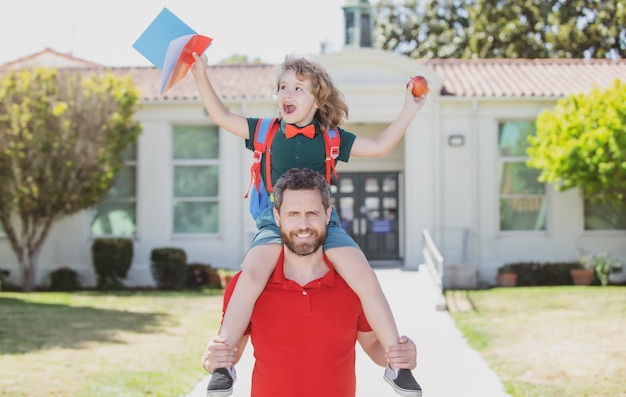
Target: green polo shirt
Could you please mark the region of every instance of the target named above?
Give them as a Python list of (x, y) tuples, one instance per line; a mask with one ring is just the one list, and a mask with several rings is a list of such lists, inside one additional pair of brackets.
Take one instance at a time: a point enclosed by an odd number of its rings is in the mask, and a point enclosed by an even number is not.
[[(314, 122), (316, 131), (315, 136), (311, 139), (302, 135), (297, 135), (293, 138), (287, 139), (283, 129), (284, 121), (281, 122), (281, 126), (274, 136), (272, 143), (271, 163), (272, 175), (272, 184), (282, 175), (291, 168), (306, 168), (313, 169), (325, 177), (325, 163), (326, 151), (324, 138), (321, 130), (316, 120)], [(348, 162), (352, 146), (356, 137), (357, 136), (338, 127), (340, 138), (340, 150), (337, 160), (345, 162)], [(255, 118), (248, 118), (249, 134), (249, 139), (244, 140), (247, 149), (254, 151), (254, 135), (257, 123), (259, 119)], [(261, 162), (261, 175), (265, 182), (265, 153)]]

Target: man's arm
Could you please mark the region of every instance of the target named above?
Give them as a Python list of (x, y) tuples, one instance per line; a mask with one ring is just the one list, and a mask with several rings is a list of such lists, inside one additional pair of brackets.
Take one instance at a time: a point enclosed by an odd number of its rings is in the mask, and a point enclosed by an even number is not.
[(417, 358), (416, 351), (416, 346), (412, 340), (405, 336), (401, 336), (397, 345), (390, 346), (386, 352), (373, 332), (359, 332), (357, 338), (363, 349), (374, 362), (383, 367), (389, 364), (395, 367), (412, 370), (416, 367), (416, 362)]

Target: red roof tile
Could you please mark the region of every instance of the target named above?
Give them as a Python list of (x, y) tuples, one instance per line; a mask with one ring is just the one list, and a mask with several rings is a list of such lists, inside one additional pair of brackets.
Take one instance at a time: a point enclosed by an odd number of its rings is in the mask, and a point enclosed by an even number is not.
[(588, 59), (478, 59), (474, 60), (460, 59), (433, 59), (418, 62), (430, 67), (443, 77), (444, 81), (442, 94), (460, 97), (560, 97), (589, 91), (596, 86), (603, 88), (610, 86), (616, 78), (626, 82), (626, 60)]
[[(271, 99), (275, 92), (275, 79), (278, 72), (278, 65), (258, 64), (225, 64), (209, 66), (208, 72), (215, 90), (222, 100), (261, 99)], [(142, 93), (143, 99), (147, 101), (178, 100), (194, 100), (200, 97), (190, 71), (183, 80), (166, 92), (164, 96), (160, 96), (161, 70), (153, 67), (143, 67), (141, 68), (113, 68), (115, 72), (122, 75), (131, 74)]]
[[(464, 97), (493, 98), (545, 97), (550, 98), (567, 96), (574, 93), (587, 92), (596, 86), (602, 88), (610, 86), (616, 78), (626, 82), (626, 60), (585, 59), (429, 59), (414, 61), (431, 68), (440, 75), (444, 81), (441, 94), (445, 96)], [(270, 100), (275, 92), (275, 80), (279, 66), (267, 64), (219, 64), (209, 66), (208, 72), (215, 89), (223, 100), (235, 100), (250, 99)], [(115, 67), (113, 71), (122, 75), (131, 74), (140, 90), (144, 101), (198, 101), (198, 93), (191, 72), (162, 97), (159, 92), (162, 71), (153, 67)], [(25, 64), (41, 63), (36, 60), (42, 61), (49, 60), (51, 56), (62, 59), (66, 58), (68, 66), (76, 68), (103, 68), (101, 66), (47, 49), (39, 53), (0, 66), (0, 70)]]

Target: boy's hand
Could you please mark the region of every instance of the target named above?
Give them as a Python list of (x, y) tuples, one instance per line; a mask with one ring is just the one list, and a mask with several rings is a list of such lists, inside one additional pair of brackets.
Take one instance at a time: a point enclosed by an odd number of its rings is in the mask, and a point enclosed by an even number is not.
[(237, 356), (237, 347), (226, 344), (226, 339), (220, 336), (216, 336), (207, 343), (206, 349), (202, 357), (202, 366), (207, 372), (211, 373), (218, 368), (227, 368), (232, 366), (236, 362)]
[(407, 85), (405, 101), (405, 106), (415, 108), (414, 110), (418, 111), (426, 102), (427, 94), (422, 95), (417, 97), (415, 97), (412, 93), (413, 84), (410, 81)]
[(200, 57), (195, 51), (192, 55), (195, 61), (193, 65), (192, 66), (192, 73), (195, 75), (201, 74), (205, 74), (208, 66), (208, 61), (207, 56), (203, 53)]

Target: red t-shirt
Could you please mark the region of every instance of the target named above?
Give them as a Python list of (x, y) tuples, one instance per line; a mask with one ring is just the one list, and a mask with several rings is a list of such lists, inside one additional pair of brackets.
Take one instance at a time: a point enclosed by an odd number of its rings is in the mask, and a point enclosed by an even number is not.
[[(344, 397), (354, 397), (356, 392), (355, 357), (355, 345), (358, 331), (369, 332), (371, 328), (363, 313), (359, 298), (339, 275), (335, 273), (331, 263), (326, 261), (330, 269), (322, 278), (312, 281), (303, 287), (293, 281), (284, 278), (282, 253), (275, 270), (256, 303), (248, 330), (254, 348), (255, 364), (252, 377), (252, 397), (317, 397), (321, 396)], [(239, 275), (238, 273), (225, 290), (224, 305), (227, 305)]]

